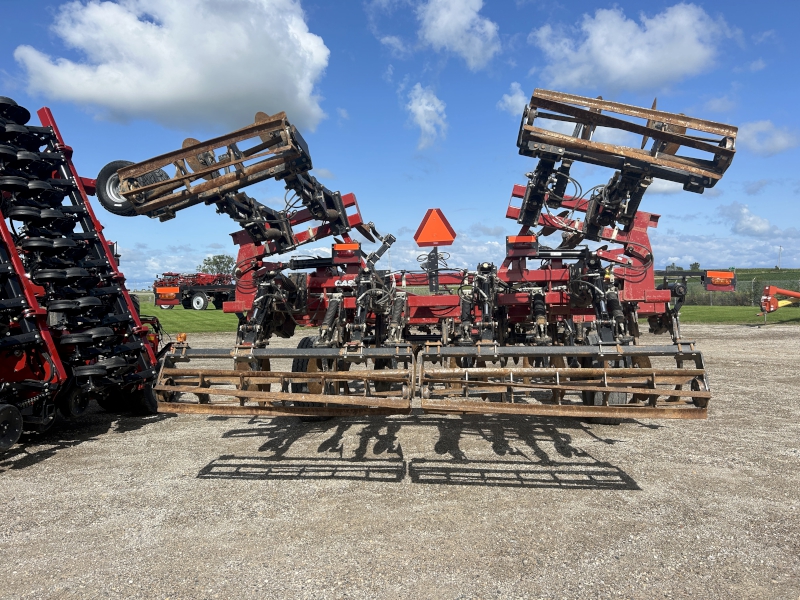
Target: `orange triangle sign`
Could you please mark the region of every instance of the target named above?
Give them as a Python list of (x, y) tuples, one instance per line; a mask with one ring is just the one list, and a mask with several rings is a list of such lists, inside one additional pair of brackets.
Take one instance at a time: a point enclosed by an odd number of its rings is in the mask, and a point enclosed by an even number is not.
[(456, 233), (451, 226), (440, 209), (428, 209), (419, 227), (413, 238), (420, 247), (441, 246), (451, 245), (456, 237)]

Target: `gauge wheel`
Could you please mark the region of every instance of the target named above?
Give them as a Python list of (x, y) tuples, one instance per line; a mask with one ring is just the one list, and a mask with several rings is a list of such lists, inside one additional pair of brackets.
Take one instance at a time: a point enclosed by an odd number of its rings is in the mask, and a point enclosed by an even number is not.
[(120, 194), (120, 182), (118, 174), (118, 170), (129, 166), (135, 163), (129, 161), (120, 160), (107, 163), (100, 171), (97, 177), (96, 186), (96, 195), (102, 206), (111, 213), (121, 216), (134, 216), (136, 213), (133, 204)]

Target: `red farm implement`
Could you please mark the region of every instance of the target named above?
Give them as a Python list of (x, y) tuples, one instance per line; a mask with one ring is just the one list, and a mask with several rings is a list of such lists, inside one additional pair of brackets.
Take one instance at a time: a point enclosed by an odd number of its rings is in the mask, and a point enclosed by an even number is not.
[(230, 274), (186, 273), (165, 272), (153, 283), (154, 303), (162, 309), (170, 309), (177, 305), (182, 305), (184, 309), (205, 310), (211, 302), (215, 308), (221, 309), (225, 301), (234, 297), (235, 291), (234, 276)]
[(115, 257), (86, 197), (94, 192), (94, 181), (79, 177), (72, 162), (72, 148), (66, 145), (48, 108), (38, 111), (41, 126), (27, 125), (31, 113), (8, 98), (0, 97), (0, 451), (15, 444), (23, 428), (42, 432), (50, 428), (60, 418), (79, 418), (93, 398), (106, 408), (155, 413), (157, 406), (151, 387), (156, 374), (157, 323), (143, 324), (127, 291)]
[[(232, 236), (238, 246), (236, 300), (224, 303), (223, 310), (241, 315), (235, 347), (215, 350), (174, 345), (164, 357), (155, 387), (163, 411), (205, 413), (316, 416), (407, 413), (417, 409), (433, 413), (488, 413), (625, 418), (706, 418), (710, 393), (701, 352), (680, 334), (679, 312), (686, 286), (666, 276), (657, 281), (648, 230), (657, 226), (659, 216), (638, 210), (643, 197), (654, 178), (675, 182), (694, 194), (716, 185), (735, 154), (736, 128), (688, 116), (537, 89), (525, 108), (517, 142), (520, 154), (538, 160), (525, 185), (514, 186), (506, 216), (518, 223), (518, 230), (506, 238), (506, 259), (498, 266), (484, 261), (473, 270), (453, 270), (444, 265), (434, 239), (418, 238), (433, 249), (419, 272), (388, 272), (377, 269), (378, 261), (396, 239), (363, 222), (354, 195), (329, 191), (308, 173), (312, 165), (307, 145), (282, 112), (271, 117), (260, 113), (252, 125), (204, 143), (188, 139), (181, 149), (138, 164), (111, 162), (97, 178), (101, 203), (120, 214), (170, 218), (184, 208), (203, 202), (232, 217), (242, 228)], [(268, 208), (240, 190), (267, 177), (282, 180), (292, 197), (283, 211)], [(608, 181), (585, 191), (569, 172), (576, 161), (614, 170)], [(275, 259), (300, 245), (335, 235), (330, 257)], [(641, 148), (605, 143), (593, 139), (598, 127), (642, 136)], [(272, 336), (290, 338), (298, 325), (317, 329), (294, 349), (270, 346)], [(639, 321), (646, 318), (651, 333), (670, 335), (670, 344), (641, 344)], [(349, 235), (353, 228), (382, 245), (368, 256)], [(195, 368), (193, 359), (225, 359), (227, 368)], [(541, 126), (556, 121), (573, 125), (571, 136)], [(560, 231), (559, 246), (547, 248), (541, 240)], [(291, 361), (291, 369), (270, 368), (277, 361)]]

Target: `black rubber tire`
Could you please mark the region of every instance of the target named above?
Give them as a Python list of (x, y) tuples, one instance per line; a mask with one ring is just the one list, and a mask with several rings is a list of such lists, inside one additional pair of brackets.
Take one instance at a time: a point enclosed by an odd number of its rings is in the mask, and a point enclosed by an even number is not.
[(107, 412), (112, 413), (129, 413), (137, 415), (152, 415), (157, 413), (158, 409), (158, 401), (152, 387), (148, 385), (144, 389), (140, 390), (129, 391), (117, 389), (111, 391), (110, 395), (97, 399), (98, 405)]
[[(113, 161), (103, 167), (98, 175), (96, 183), (96, 192), (98, 200), (108, 211), (120, 216), (133, 216), (137, 214), (133, 204), (119, 193), (119, 178), (117, 172), (122, 169), (135, 163), (128, 161)], [(137, 183), (142, 187), (170, 179), (169, 175), (161, 169), (155, 169), (136, 178)]]
[(41, 220), (41, 210), (37, 208), (28, 206), (16, 206), (7, 211), (6, 216), (12, 220), (21, 221), (37, 221)]
[(90, 404), (90, 400), (89, 396), (85, 395), (79, 387), (75, 386), (57, 402), (58, 410), (63, 418), (68, 420), (82, 416), (85, 412)]
[(106, 164), (100, 171), (97, 177), (96, 184), (96, 195), (101, 205), (110, 212), (119, 216), (135, 216), (136, 212), (131, 202), (120, 195), (119, 190), (119, 178), (116, 172), (120, 169), (134, 164), (133, 162), (121, 160), (117, 160)]
[(212, 300), (213, 306), (218, 310), (222, 310), (223, 308), (224, 299), (218, 296), (214, 296)]
[(22, 177), (10, 176), (0, 177), (0, 190), (11, 193), (23, 191), (28, 189), (28, 180)]
[[(308, 367), (308, 358), (295, 358), (292, 362), (292, 372), (306, 372)], [(297, 347), (299, 349), (304, 349), (313, 348), (314, 344), (317, 340), (317, 336), (308, 336), (301, 339)], [(308, 383), (296, 383), (292, 382), (291, 387), (292, 393), (308, 393)], [(333, 417), (319, 416), (304, 416), (298, 418), (303, 422), (320, 422), (329, 420)], [(322, 406), (322, 403), (300, 402), (294, 402), (293, 404), (298, 407), (305, 407)]]
[(173, 309), (175, 305), (167, 305), (161, 304), (159, 305), (158, 305), (161, 310), (169, 310)]
[[(602, 406), (603, 402), (603, 392), (582, 391), (581, 393), (583, 404), (591, 406)], [(602, 417), (590, 417), (585, 419), (588, 423), (603, 425), (621, 425), (622, 419), (618, 418)], [(628, 394), (620, 392), (609, 393), (608, 406), (619, 405), (625, 405), (628, 401)], [(599, 368), (601, 363), (590, 358), (584, 358), (582, 368)]]
[[(379, 358), (375, 359), (373, 369), (375, 370), (392, 369), (393, 367), (391, 359)], [(389, 382), (376, 381), (372, 383), (376, 392), (383, 392), (390, 391), (392, 384)]]
[(0, 452), (7, 450), (17, 443), (22, 432), (23, 424), (22, 416), (19, 411), (15, 406), (6, 404), (0, 404)]
[(62, 345), (79, 345), (92, 344), (93, 342), (92, 336), (82, 333), (77, 333), (75, 334), (70, 334), (62, 335), (59, 339), (59, 343)]
[(191, 299), (191, 308), (195, 310), (205, 310), (209, 303), (208, 298), (204, 292), (196, 292)]
[(113, 339), (116, 335), (113, 329), (109, 327), (104, 327), (96, 327), (84, 330), (85, 331), (79, 332), (86, 335), (91, 335), (94, 343), (98, 343), (109, 340)]
[(106, 367), (99, 364), (92, 364), (90, 365), (84, 365), (73, 367), (73, 374), (77, 377), (103, 377), (107, 375)]
[(30, 120), (30, 112), (25, 108), (19, 105), (12, 99), (4, 96), (0, 96), (0, 115), (20, 125), (24, 125)]
[(87, 310), (98, 307), (102, 306), (102, 302), (100, 298), (93, 296), (86, 296), (76, 299), (76, 300), (81, 310)]
[(147, 386), (141, 390), (134, 392), (130, 395), (132, 412), (139, 415), (153, 415), (158, 413), (158, 400), (151, 384)]
[[(592, 406), (602, 406), (603, 402), (603, 392), (581, 391), (583, 404)], [(628, 403), (628, 394), (621, 392), (613, 392), (609, 394), (608, 405), (623, 405)], [(583, 368), (600, 368), (601, 364), (599, 361), (589, 358), (584, 360)]]
[(54, 284), (59, 283), (65, 283), (67, 279), (65, 270), (53, 269), (44, 269), (33, 272), (30, 277), (32, 281), (38, 285), (42, 285), (44, 283), (50, 283)]
[(181, 302), (182, 307), (186, 310), (192, 310), (192, 303), (191, 298), (183, 298), (182, 297)]
[(14, 163), (16, 160), (17, 153), (17, 149), (13, 147), (4, 144), (0, 144), (0, 170), (4, 169), (8, 165)]
[(48, 312), (73, 312), (78, 311), (80, 307), (79, 303), (75, 300), (56, 300), (50, 302), (47, 307)]
[(96, 398), (97, 404), (106, 412), (115, 414), (125, 412), (126, 409), (124, 399), (117, 396), (113, 397), (107, 397)]

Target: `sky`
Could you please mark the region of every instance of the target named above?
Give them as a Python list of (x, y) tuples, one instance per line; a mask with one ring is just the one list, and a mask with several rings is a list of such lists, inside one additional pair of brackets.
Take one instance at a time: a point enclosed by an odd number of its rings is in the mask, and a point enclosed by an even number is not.
[[(736, 157), (721, 182), (701, 195), (654, 183), (640, 209), (662, 215), (658, 228), (650, 231), (657, 265), (700, 263), (703, 268), (776, 267), (800, 268), (800, 137), (797, 26), (800, 4), (792, 2), (753, 3), (724, 1), (687, 3), (509, 0), (378, 0), (366, 1), (230, 0), (0, 1), (0, 92), (32, 110), (50, 106), (81, 176), (94, 178), (105, 163), (120, 159), (139, 161), (179, 148), (185, 137), (208, 138), (250, 124), (256, 111), (285, 112), (308, 141), (316, 175), (328, 188), (356, 194), (364, 219), (399, 238), (380, 267), (414, 268), (422, 251), (412, 237), (428, 208), (441, 208), (458, 235), (449, 252), (449, 266), (473, 268), (480, 261), (502, 262), (506, 235), (517, 234), (518, 225), (504, 217), (513, 184), (525, 182), (536, 161), (519, 155), (515, 144), (523, 107), (536, 87), (650, 107), (656, 96), (659, 109), (739, 126)], [(97, 208), (108, 239), (119, 242), (122, 268), (132, 287), (145, 287), (162, 271), (193, 271), (206, 255), (236, 252), (229, 235), (237, 229), (233, 221), (199, 205), (164, 223), (144, 217), (118, 217)], [(268, 206), (283, 207), (283, 185), (271, 181), (245, 190)], [(572, 168), (584, 189), (609, 180), (611, 170), (585, 166)], [(326, 254), (328, 240), (301, 247), (297, 254)]]

